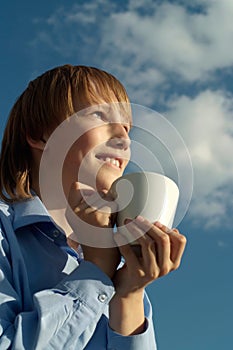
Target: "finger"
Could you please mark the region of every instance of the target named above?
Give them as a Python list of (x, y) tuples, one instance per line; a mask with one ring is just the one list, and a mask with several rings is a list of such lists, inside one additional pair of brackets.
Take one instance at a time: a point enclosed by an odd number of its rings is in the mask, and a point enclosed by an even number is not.
[(110, 208), (114, 209), (114, 213), (115, 212), (117, 211), (117, 207), (116, 203), (111, 202), (109, 198), (110, 197), (106, 198), (106, 195), (102, 192), (97, 192), (93, 190), (87, 190), (85, 189), (80, 191), (82, 195), (83, 196), (81, 200), (76, 206), (74, 209), (76, 214), (89, 208), (88, 212), (86, 213), (90, 213), (94, 211), (100, 210), (107, 213), (111, 212)]
[(81, 211), (86, 209), (89, 207), (94, 209), (92, 210), (96, 210), (98, 209), (96, 208), (101, 206), (100, 202), (102, 198), (104, 195), (103, 193), (94, 191), (91, 192), (90, 190), (86, 191), (87, 190), (82, 190), (81, 192), (83, 197), (82, 198), (82, 199), (77, 206), (79, 211)]
[(117, 233), (115, 234), (114, 235), (114, 239), (117, 245), (122, 256), (124, 257), (127, 266), (130, 270), (130, 267), (136, 268), (139, 264), (138, 260), (130, 245), (129, 245), (127, 240), (122, 234), (118, 233)]
[(157, 221), (153, 224), (160, 229), (162, 231), (166, 233), (172, 229), (169, 228), (165, 225), (158, 221)]
[(152, 257), (152, 254), (154, 257), (156, 253), (155, 250), (155, 243), (153, 239), (145, 233), (145, 231), (136, 224), (135, 220), (130, 220), (128, 219), (126, 220), (127, 224), (126, 226), (129, 231), (135, 240), (134, 239), (134, 243), (136, 243), (140, 245), (142, 249), (142, 256), (143, 260), (148, 262), (150, 260), (147, 260), (148, 256)]
[(104, 198), (99, 197), (99, 199), (98, 199), (93, 203), (91, 209), (92, 207), (93, 211), (99, 211), (100, 213), (109, 214), (116, 213), (117, 211), (117, 205), (115, 201), (111, 201), (105, 200), (105, 196)]
[(179, 233), (180, 232), (176, 229), (173, 229), (167, 232), (168, 236), (169, 235), (171, 243), (171, 256), (170, 258), (173, 263), (174, 267), (174, 269), (178, 268), (180, 264), (185, 248), (187, 240), (185, 236)]
[(72, 209), (79, 205), (83, 202), (83, 198), (84, 194), (91, 196), (90, 195), (95, 193), (94, 189), (90, 188), (83, 188), (84, 185), (78, 182), (73, 182), (70, 188), (68, 199), (68, 202)]
[[(87, 204), (89, 206), (95, 205), (95, 204), (98, 200), (100, 203), (102, 199), (103, 204), (102, 207), (105, 203), (106, 202), (110, 202), (114, 201), (114, 199), (109, 191), (108, 193), (107, 190), (97, 191), (92, 190), (84, 188), (84, 189), (81, 190), (81, 193), (83, 197), (83, 199)], [(102, 205), (97, 205), (100, 206)]]
[(157, 261), (156, 257), (157, 255), (156, 249), (155, 242), (149, 235), (145, 234), (144, 234), (135, 241), (140, 245), (141, 249), (141, 252), (140, 259), (142, 266), (143, 264), (145, 274), (150, 278), (154, 279), (155, 277), (159, 275), (160, 270)]
[(172, 270), (176, 269), (179, 267), (184, 251), (186, 245), (186, 241), (187, 241), (185, 236), (180, 234), (177, 228), (170, 229), (158, 221), (154, 224), (164, 232), (169, 235), (171, 244), (171, 251), (170, 258), (173, 265)]
[(135, 242), (140, 245), (141, 249), (141, 255), (139, 256), (139, 260), (141, 264), (143, 273), (144, 273), (144, 277), (149, 281), (153, 280), (158, 277), (159, 277), (160, 273), (160, 268), (158, 265), (156, 258), (156, 253), (155, 242), (149, 235), (144, 233), (146, 231), (142, 229), (136, 224), (135, 220), (129, 222), (129, 219), (128, 222), (128, 226), (127, 224), (128, 229), (134, 238), (135, 238)]
[(141, 246), (142, 257), (142, 261), (144, 269), (145, 277), (147, 278), (148, 282), (153, 280), (157, 278), (161, 275), (161, 268), (158, 263), (157, 258), (157, 253), (154, 240), (149, 236), (146, 234), (139, 239)]
[(170, 239), (168, 235), (166, 233), (156, 226), (152, 224), (147, 220), (140, 216), (135, 219), (135, 223), (144, 230), (148, 229), (147, 234), (149, 236), (153, 239), (156, 245), (156, 258), (160, 271), (160, 276), (167, 274), (170, 270), (171, 265), (170, 256), (171, 250)]

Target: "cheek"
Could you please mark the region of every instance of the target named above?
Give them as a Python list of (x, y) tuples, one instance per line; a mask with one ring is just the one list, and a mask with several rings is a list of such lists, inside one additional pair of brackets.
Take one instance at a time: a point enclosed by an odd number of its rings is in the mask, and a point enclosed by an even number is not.
[(90, 139), (84, 136), (82, 137), (80, 137), (72, 146), (66, 156), (67, 160), (74, 162), (81, 162), (82, 160), (91, 149), (93, 146)]
[(97, 148), (105, 143), (107, 138), (106, 131), (102, 128), (96, 128), (90, 130), (81, 136), (72, 146), (67, 154), (66, 159), (66, 165), (75, 166), (75, 167), (79, 167), (85, 158), (86, 162), (84, 162), (84, 165), (87, 161), (88, 166), (92, 167), (92, 163), (94, 158), (93, 155), (97, 150)]
[(96, 150), (95, 149), (95, 148), (104, 143), (106, 138), (104, 132), (105, 131), (101, 129), (103, 128), (96, 128), (87, 132), (82, 136), (78, 139), (74, 145), (76, 150), (79, 150), (85, 156), (88, 152)]

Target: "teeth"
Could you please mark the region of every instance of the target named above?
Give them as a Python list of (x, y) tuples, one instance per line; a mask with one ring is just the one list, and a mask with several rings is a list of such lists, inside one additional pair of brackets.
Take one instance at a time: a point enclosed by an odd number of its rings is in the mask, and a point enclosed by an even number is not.
[(120, 162), (116, 159), (108, 157), (106, 157), (105, 161), (114, 165), (118, 167), (120, 167)]

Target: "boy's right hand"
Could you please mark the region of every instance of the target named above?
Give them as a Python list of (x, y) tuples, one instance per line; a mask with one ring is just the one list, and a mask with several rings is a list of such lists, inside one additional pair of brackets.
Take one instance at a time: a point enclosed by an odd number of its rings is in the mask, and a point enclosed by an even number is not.
[[(113, 238), (113, 227), (115, 222), (117, 206), (110, 194), (106, 193), (99, 193), (92, 189), (87, 189), (81, 190), (82, 185), (76, 181), (71, 187), (68, 200), (69, 206), (66, 211), (66, 218), (73, 231), (72, 239), (76, 240), (81, 244), (85, 260), (89, 261), (95, 264), (105, 273), (111, 278), (112, 278), (120, 261), (120, 256), (119, 249), (117, 248)], [(85, 195), (86, 201), (83, 199), (82, 193)]]

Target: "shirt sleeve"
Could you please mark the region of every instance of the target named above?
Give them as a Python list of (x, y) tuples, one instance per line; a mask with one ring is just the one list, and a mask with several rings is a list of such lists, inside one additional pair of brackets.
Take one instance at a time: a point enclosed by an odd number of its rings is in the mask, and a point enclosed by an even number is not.
[(35, 349), (39, 349), (43, 348), (50, 349), (46, 344), (49, 343), (52, 349), (84, 349), (93, 335), (97, 324), (114, 293), (114, 288), (110, 279), (98, 268), (93, 264), (89, 262), (83, 261), (80, 266), (51, 291), (44, 291), (34, 294), (35, 305), (38, 311), (39, 323), (37, 341)]
[(25, 350), (40, 350), (45, 349), (68, 350), (97, 349), (120, 350), (124, 349), (131, 350), (152, 350), (156, 349), (152, 319), (152, 313), (151, 306), (146, 294), (144, 298), (144, 305), (146, 320), (146, 330), (141, 334), (130, 336), (123, 336), (109, 329), (107, 315), (108, 305), (115, 292), (112, 282), (96, 265), (86, 261), (82, 261), (79, 266), (52, 288), (42, 290), (31, 296), (26, 275), (27, 271), (24, 266), (19, 247), (14, 240), (14, 232), (6, 237), (0, 227), (0, 349)]
[(124, 349), (131, 350), (157, 350), (156, 344), (153, 324), (152, 315), (152, 309), (151, 304), (148, 297), (146, 293), (144, 295), (144, 309), (146, 321), (146, 324), (144, 332), (136, 335), (130, 336), (123, 336), (114, 331), (108, 326), (108, 350), (120, 350)]
[[(84, 261), (72, 272), (68, 275), (57, 285), (54, 288), (40, 291), (34, 294), (32, 304), (29, 308), (25, 306), (27, 302), (25, 296), (20, 294), (14, 275), (22, 274), (21, 265), (17, 261), (20, 257), (14, 249), (13, 245), (9, 243), (0, 230), (0, 349), (3, 350), (11, 348), (19, 350), (66, 349), (84, 349), (93, 335), (96, 326), (114, 293), (114, 288), (110, 279), (98, 267), (91, 263)], [(16, 254), (13, 260), (13, 252)], [(22, 276), (21, 280), (26, 277)]]

